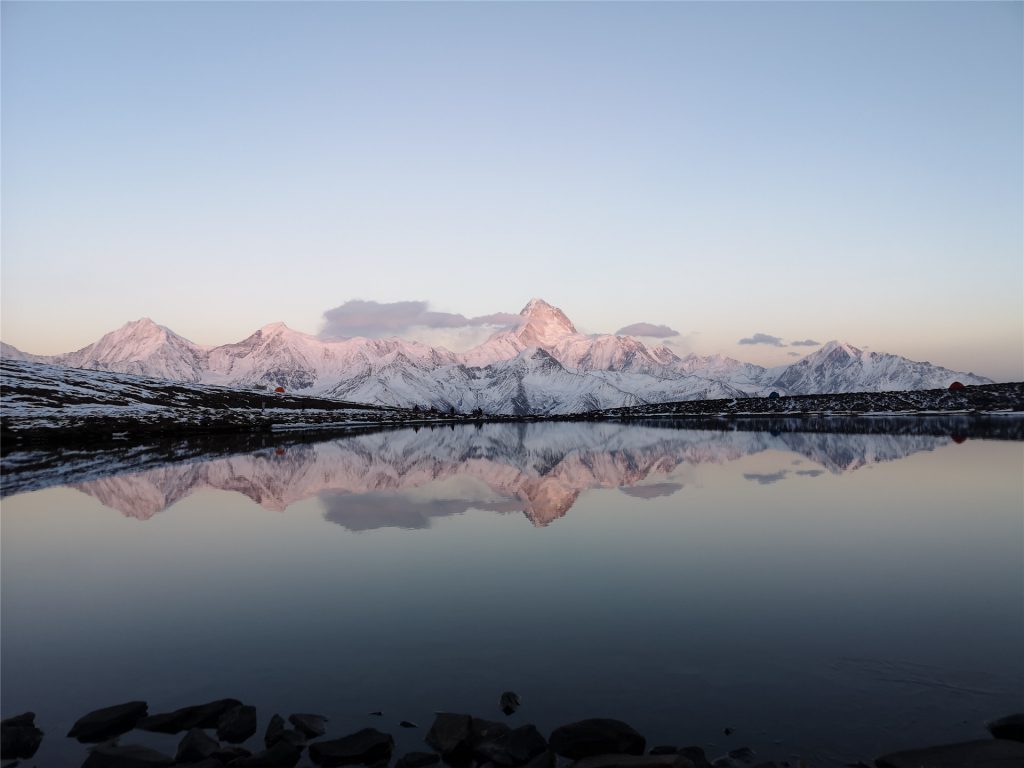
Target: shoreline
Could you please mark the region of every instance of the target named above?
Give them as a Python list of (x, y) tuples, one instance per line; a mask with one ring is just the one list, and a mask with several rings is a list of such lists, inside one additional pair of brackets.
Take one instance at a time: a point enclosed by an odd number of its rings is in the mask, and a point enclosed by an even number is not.
[(1024, 382), (970, 386), (958, 391), (922, 390), (899, 392), (870, 392), (668, 402), (567, 414), (497, 414), (445, 412), (431, 407), (397, 408), (301, 395), (271, 393), (153, 379), (105, 372), (2, 361), (3, 398), (0, 402), (0, 450), (4, 456), (15, 450), (45, 446), (107, 446), (161, 439), (225, 435), (344, 434), (376, 429), (442, 427), (461, 424), (604, 421), (650, 424), (695, 421), (703, 428), (734, 429), (769, 420), (773, 426), (795, 420), (816, 430), (829, 431), (823, 421), (839, 419), (909, 419), (960, 418), (963, 423), (950, 429), (975, 431), (983, 421), (988, 431), (1024, 440), (1019, 423), (1024, 414)]
[[(132, 701), (87, 712), (73, 724), (65, 737), (83, 744), (84, 768), (151, 768), (189, 765), (195, 768), (294, 768), (304, 756), (318, 766), (357, 765), (387, 768), (397, 752), (394, 735), (370, 726), (338, 737), (323, 714), (293, 713), (285, 718), (276, 713), (266, 722), (261, 740), (257, 735), (263, 725), (255, 707), (231, 697), (151, 715), (146, 701)], [(716, 757), (722, 746), (654, 744), (624, 721), (607, 718), (590, 718), (560, 725), (545, 736), (532, 724), (512, 725), (467, 714), (437, 712), (428, 730), (403, 719), (396, 726), (424, 734), (422, 751), (407, 751), (394, 762), (394, 768), (425, 768), (444, 765), (454, 768), (768, 768), (803, 768), (810, 764), (798, 754), (783, 760), (761, 760), (752, 748), (739, 744)], [(870, 761), (877, 768), (1014, 768), (1024, 763), (1024, 714), (1017, 713), (989, 721), (971, 741), (917, 747), (883, 754)], [(35, 713), (30, 711), (2, 720), (3, 759), (7, 768), (33, 758), (45, 740), (45, 733), (35, 725)], [(129, 736), (135, 731), (181, 737), (174, 755), (140, 742), (140, 736)], [(514, 691), (503, 692), (497, 707), (507, 718), (518, 711), (522, 703)], [(383, 719), (383, 712), (367, 712), (370, 721)], [(732, 737), (735, 731), (726, 726), (722, 735)], [(855, 768), (869, 768), (860, 761)]]

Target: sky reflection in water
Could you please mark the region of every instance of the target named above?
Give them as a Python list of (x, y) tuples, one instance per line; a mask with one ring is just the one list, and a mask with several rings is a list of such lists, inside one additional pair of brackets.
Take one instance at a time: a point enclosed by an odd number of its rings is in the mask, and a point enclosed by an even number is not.
[[(616, 716), (630, 721), (654, 743), (701, 744), (713, 753), (746, 744), (766, 758), (801, 753), (823, 763), (867, 759), (885, 750), (982, 735), (977, 722), (1024, 706), (1024, 539), (1021, 442), (973, 440), (957, 445), (949, 437), (667, 430), (609, 424), (540, 424), (381, 433), (99, 477), (4, 499), (2, 523), (3, 715), (33, 708), (47, 734), (37, 764), (80, 758), (82, 749), (61, 737), (75, 717), (93, 707), (144, 697), (155, 711), (230, 694), (258, 706), (262, 730), (271, 712), (314, 711), (329, 715), (335, 736), (369, 725), (388, 726), (405, 750), (416, 748), (423, 731), (400, 732), (400, 718), (428, 725), (435, 710), (468, 711), (497, 718), (497, 694), (511, 687), (525, 699), (515, 722), (535, 722), (543, 731), (579, 716)], [(362, 714), (379, 708), (387, 713), (383, 723)]]

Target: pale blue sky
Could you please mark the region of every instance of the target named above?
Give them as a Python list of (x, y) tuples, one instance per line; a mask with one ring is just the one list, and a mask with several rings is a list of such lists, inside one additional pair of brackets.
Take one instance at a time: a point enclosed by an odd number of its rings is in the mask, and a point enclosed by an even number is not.
[(432, 309), (474, 316), (518, 310), (533, 295), (561, 306), (584, 331), (610, 331), (634, 322), (663, 323), (679, 330), (678, 348), (721, 352), (763, 363), (787, 362), (787, 349), (735, 344), (757, 332), (793, 339), (841, 340), (1002, 378), (1024, 378), (1024, 16), (1021, 3), (668, 4), (2, 3), (2, 337), (32, 353), (78, 348), (126, 321), (147, 315), (202, 344), (235, 341), (274, 319), (316, 333), (324, 311), (350, 300), (428, 300)]

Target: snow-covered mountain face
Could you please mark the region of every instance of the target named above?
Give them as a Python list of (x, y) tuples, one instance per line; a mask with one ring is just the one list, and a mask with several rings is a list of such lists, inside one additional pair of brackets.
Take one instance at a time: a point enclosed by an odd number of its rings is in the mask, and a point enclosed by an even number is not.
[(431, 407), (502, 414), (553, 414), (670, 401), (763, 396), (772, 391), (795, 394), (922, 389), (948, 386), (954, 379), (966, 384), (991, 383), (989, 379), (891, 355), (865, 351), (834, 341), (792, 365), (769, 369), (717, 355), (679, 357), (666, 346), (651, 347), (635, 337), (580, 333), (562, 310), (535, 298), (525, 306), (515, 327), (497, 332), (480, 345), (461, 354), (402, 339), (366, 339), (323, 340), (276, 323), (265, 326), (240, 342), (209, 348), (198, 345), (147, 319), (133, 321), (77, 352), (50, 357), (30, 355), (3, 343), (2, 357), (194, 382), (273, 389), (280, 385), (290, 391), (386, 405)]
[(830, 341), (820, 349), (780, 371), (774, 383), (779, 387), (795, 393), (837, 393), (861, 391), (882, 391), (942, 388), (957, 380), (964, 384), (979, 384), (992, 383), (989, 379), (970, 373), (960, 373), (926, 362), (915, 362), (896, 355), (866, 351), (837, 341)]
[(100, 340), (77, 351), (55, 357), (54, 361), (70, 367), (110, 371), (149, 376), (187, 382), (200, 382), (206, 368), (207, 354), (206, 350), (165, 327), (158, 325), (147, 317), (130, 323), (117, 330), (104, 335)]

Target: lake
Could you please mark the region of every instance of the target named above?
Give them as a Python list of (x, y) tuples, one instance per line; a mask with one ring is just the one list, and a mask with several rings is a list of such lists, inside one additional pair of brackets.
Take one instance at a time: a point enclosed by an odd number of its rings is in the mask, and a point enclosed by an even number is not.
[[(153, 458), (146, 450), (67, 458), (5, 479), (2, 524), (2, 716), (33, 709), (46, 737), (32, 765), (79, 764), (86, 748), (63, 736), (76, 718), (94, 708), (141, 697), (153, 713), (230, 695), (257, 706), (262, 730), (273, 711), (327, 714), (332, 737), (372, 725), (395, 734), (400, 753), (418, 748), (436, 710), (500, 719), (498, 694), (516, 690), (524, 703), (510, 724), (534, 723), (546, 734), (559, 724), (586, 717), (620, 717), (656, 744), (701, 745), (710, 757), (747, 745), (763, 760), (802, 756), (812, 765), (843, 765), (907, 747), (984, 737), (983, 721), (1024, 708), (1024, 443), (946, 434), (701, 430), (605, 423), (534, 423), (390, 431), (309, 442), (267, 436), (255, 449), (196, 450), (183, 443)], [(125, 737), (173, 751), (178, 736)], [(416, 731), (397, 728), (402, 719), (420, 724)]]

